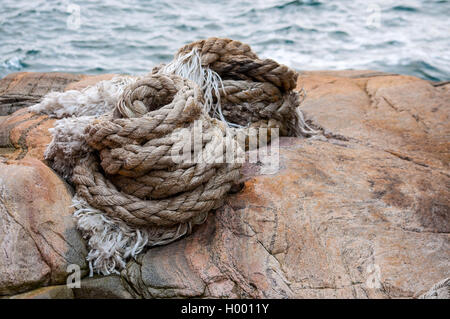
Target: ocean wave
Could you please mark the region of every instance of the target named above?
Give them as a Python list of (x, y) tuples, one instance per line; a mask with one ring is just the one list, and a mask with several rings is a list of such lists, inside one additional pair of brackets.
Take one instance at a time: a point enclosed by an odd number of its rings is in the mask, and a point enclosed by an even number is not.
[(0, 72), (5, 73), (3, 72), (14, 71), (19, 71), (26, 67), (28, 65), (23, 62), (21, 57), (15, 56), (14, 56), (3, 61), (0, 66)]
[(391, 9), (393, 10), (398, 11), (417, 12), (419, 11), (419, 9), (409, 6), (401, 5), (397, 6), (395, 6)]
[(49, 71), (106, 73), (113, 72), (139, 74), (149, 71), (153, 65), (170, 60), (179, 47), (192, 41), (212, 36), (233, 38), (250, 44), (255, 52), (262, 57), (272, 58), (297, 69), (326, 69), (359, 68), (414, 75), (431, 80), (450, 81), (450, 42), (447, 35), (450, 28), (448, 1), (403, 1), (395, 4), (387, 0), (371, 3), (361, 0), (334, 1), (280, 0), (237, 0), (208, 2), (193, 0), (188, 3), (183, 0), (163, 1), (132, 0), (125, 2), (118, 0), (105, 0), (100, 3), (87, 0), (79, 0), (72, 4), (79, 6), (79, 25), (69, 25), (77, 20), (76, 11), (69, 11), (69, 2), (63, 1), (52, 2), (41, 0), (21, 4), (15, 0), (1, 0), (0, 17), (0, 76), (17, 71)]

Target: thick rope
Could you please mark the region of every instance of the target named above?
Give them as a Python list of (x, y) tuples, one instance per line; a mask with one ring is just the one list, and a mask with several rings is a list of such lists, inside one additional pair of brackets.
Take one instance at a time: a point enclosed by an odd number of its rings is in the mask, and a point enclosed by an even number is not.
[(270, 59), (260, 59), (253, 53), (248, 45), (231, 39), (210, 38), (208, 39), (194, 42), (183, 47), (179, 50), (172, 62), (167, 65), (154, 67), (153, 73), (173, 73), (192, 80), (201, 87), (206, 97), (206, 109), (211, 116), (217, 118), (231, 126), (240, 128), (249, 126), (256, 121), (276, 119), (281, 122), (280, 130), (289, 136), (308, 136), (318, 133), (307, 125), (298, 109), (301, 98), (300, 94), (292, 89), (296, 88), (298, 74), (293, 70)]
[(259, 59), (256, 54), (252, 52), (250, 47), (246, 44), (230, 39), (210, 38), (208, 39), (194, 42), (183, 47), (179, 50), (177, 55), (182, 55), (190, 52), (194, 49), (198, 50), (201, 57), (202, 65), (208, 67), (218, 73), (224, 79), (230, 79), (251, 81), (264, 82), (268, 82), (285, 91), (293, 90), (296, 86), (297, 77), (297, 73), (293, 70), (270, 59)]
[[(257, 128), (267, 128), (267, 141), (272, 135), (307, 136), (315, 133), (305, 122), (299, 109), (300, 95), (294, 91), (298, 73), (269, 59), (259, 59), (246, 44), (228, 39), (211, 38), (192, 43), (181, 48), (171, 63), (155, 67), (151, 74), (140, 78), (114, 80), (116, 87), (103, 83), (84, 91), (93, 96), (98, 92), (110, 98), (102, 104), (102, 113), (92, 113), (96, 103), (89, 103), (89, 113), (78, 110), (84, 107), (79, 96), (67, 112), (63, 102), (68, 92), (54, 95), (35, 106), (32, 110), (62, 117), (66, 114), (79, 117), (60, 120), (53, 131), (54, 137), (45, 154), (56, 170), (66, 177), (75, 186), (77, 196), (74, 202), (79, 227), (88, 239), (91, 250), (88, 257), (93, 270), (107, 274), (123, 268), (125, 259), (142, 251), (143, 247), (168, 243), (190, 232), (193, 225), (204, 222), (209, 212), (222, 205), (225, 195), (240, 178), (240, 170), (245, 150), (259, 145), (250, 144), (250, 138), (258, 134)], [(197, 140), (199, 131), (202, 138)], [(231, 149), (231, 162), (228, 153)]]
[[(95, 120), (87, 129), (87, 143), (99, 152), (99, 160), (93, 155), (79, 162), (74, 169), (72, 180), (81, 196), (92, 206), (105, 212), (110, 216), (121, 219), (130, 225), (139, 226), (151, 225), (168, 226), (185, 223), (211, 210), (224, 196), (239, 178), (240, 163), (225, 163), (218, 161), (223, 158), (226, 143), (237, 143), (226, 135), (222, 127), (213, 124), (213, 120), (204, 114), (198, 86), (175, 75), (155, 75), (138, 81), (126, 89), (118, 103), (117, 111), (123, 118), (112, 118), (108, 116)], [(174, 162), (173, 158), (184, 146), (185, 136), (179, 133), (181, 128), (192, 132), (195, 120), (201, 120), (206, 137), (202, 141), (202, 155), (215, 157), (209, 159), (203, 158), (181, 163)], [(147, 188), (139, 188), (136, 196), (136, 189), (145, 180)], [(100, 165), (106, 175), (113, 176), (109, 180), (102, 174)], [(136, 184), (132, 178), (140, 178)], [(115, 181), (122, 191), (118, 190), (114, 183)]]

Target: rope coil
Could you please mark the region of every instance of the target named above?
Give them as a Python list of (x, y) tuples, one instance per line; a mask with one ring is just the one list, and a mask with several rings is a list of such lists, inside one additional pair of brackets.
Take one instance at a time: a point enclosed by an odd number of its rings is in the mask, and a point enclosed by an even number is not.
[[(46, 157), (63, 176), (67, 176), (76, 188), (75, 206), (78, 226), (89, 240), (90, 252), (88, 256), (92, 269), (107, 274), (124, 267), (126, 258), (137, 255), (146, 246), (166, 244), (190, 232), (193, 225), (204, 222), (211, 210), (221, 206), (225, 196), (240, 178), (241, 159), (250, 146), (249, 139), (255, 136), (255, 128), (266, 128), (269, 142), (273, 129), (279, 130), (279, 135), (296, 136), (307, 136), (315, 133), (305, 122), (299, 109), (300, 95), (295, 90), (298, 73), (270, 59), (259, 59), (246, 44), (229, 39), (211, 38), (189, 44), (181, 48), (169, 64), (156, 66), (151, 73), (141, 78), (114, 80), (117, 84), (106, 86), (102, 83), (94, 94), (76, 100), (91, 101), (87, 113), (85, 105), (71, 102), (70, 112), (63, 111), (66, 92), (46, 98), (31, 110), (55, 115), (68, 113), (80, 117), (70, 120), (62, 118), (53, 131), (54, 137), (46, 152)], [(95, 113), (95, 105), (100, 103), (101, 94), (106, 95), (103, 100), (115, 101), (114, 105), (103, 102), (101, 113)], [(70, 92), (71, 96), (93, 92), (94, 87), (80, 93)], [(115, 89), (109, 94), (103, 87)], [(228, 161), (230, 149), (232, 161)], [(200, 131), (201, 139), (197, 139)]]
[[(182, 127), (190, 132), (194, 129), (194, 121), (202, 120), (206, 134), (206, 140), (202, 138), (203, 152), (223, 158), (226, 143), (237, 143), (225, 134), (223, 128), (213, 124), (213, 120), (203, 112), (201, 94), (197, 85), (176, 75), (154, 75), (138, 81), (125, 89), (117, 104), (117, 111), (123, 118), (101, 117), (88, 126), (86, 140), (89, 145), (99, 152), (99, 164), (93, 154), (81, 162), (74, 168), (72, 180), (76, 186), (77, 194), (81, 195), (90, 205), (105, 212), (111, 217), (118, 218), (133, 226), (144, 226), (148, 225), (169, 226), (188, 222), (192, 219), (211, 210), (239, 178), (240, 163), (220, 163), (219, 158), (215, 158), (212, 164), (204, 163), (202, 158), (192, 162), (177, 163), (172, 159), (182, 148), (185, 137), (178, 132)], [(102, 174), (99, 165), (103, 170), (110, 180)]]

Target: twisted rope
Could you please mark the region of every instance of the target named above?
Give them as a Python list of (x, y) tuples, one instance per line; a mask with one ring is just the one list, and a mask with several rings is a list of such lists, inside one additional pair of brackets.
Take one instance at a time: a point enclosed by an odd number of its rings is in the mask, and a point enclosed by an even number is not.
[[(219, 161), (224, 155), (226, 143), (237, 143), (226, 135), (221, 127), (214, 124), (212, 119), (204, 113), (198, 86), (175, 75), (154, 75), (138, 81), (124, 90), (115, 110), (124, 118), (112, 118), (108, 116), (98, 119), (88, 126), (86, 140), (88, 144), (99, 152), (99, 160), (92, 154), (86, 159), (80, 161), (74, 169), (72, 179), (78, 193), (93, 207), (101, 210), (112, 217), (120, 219), (133, 226), (144, 226), (148, 225), (171, 226), (181, 223), (186, 223), (200, 215), (204, 215), (217, 204), (239, 178), (240, 163), (224, 163)], [(202, 120), (206, 138), (202, 139), (202, 153), (213, 158), (177, 163), (173, 158), (184, 146), (185, 136), (179, 132), (181, 127), (192, 133), (195, 120)], [(101, 173), (100, 165), (106, 175)], [(107, 179), (104, 175), (112, 177)]]
[(207, 66), (219, 74), (224, 79), (236, 79), (249, 81), (268, 82), (285, 91), (293, 90), (296, 87), (297, 73), (293, 70), (284, 65), (280, 65), (276, 61), (269, 59), (259, 59), (255, 53), (253, 53), (248, 45), (235, 40), (218, 38), (213, 37), (208, 39), (194, 42), (183, 47), (178, 51), (178, 55), (189, 53), (194, 49), (198, 50), (201, 57), (202, 66)]
[[(273, 129), (279, 129), (281, 135), (304, 136), (314, 133), (305, 122), (299, 109), (300, 95), (294, 91), (298, 73), (270, 59), (259, 59), (246, 44), (228, 39), (211, 38), (189, 44), (180, 49), (171, 63), (155, 67), (151, 74), (141, 78), (128, 81), (111, 110), (86, 122), (86, 116), (80, 121), (71, 121), (69, 127), (58, 126), (52, 142), (47, 151), (47, 159), (54, 160), (54, 168), (62, 169), (76, 188), (78, 226), (89, 239), (91, 250), (88, 259), (96, 270), (106, 274), (124, 266), (124, 258), (138, 254), (144, 246), (166, 244), (190, 232), (193, 225), (204, 222), (209, 211), (220, 206), (226, 194), (240, 178), (241, 161), (227, 161), (227, 151), (233, 149), (234, 159), (251, 147), (249, 139), (256, 134), (254, 128), (267, 128), (267, 140), (271, 138)], [(49, 99), (34, 109), (63, 112)], [(70, 154), (78, 157), (68, 159), (66, 163), (75, 163), (74, 167), (69, 167), (61, 161)], [(195, 142), (199, 128), (202, 133), (201, 142)], [(71, 106), (72, 114), (78, 110)], [(80, 134), (82, 126), (84, 134)]]

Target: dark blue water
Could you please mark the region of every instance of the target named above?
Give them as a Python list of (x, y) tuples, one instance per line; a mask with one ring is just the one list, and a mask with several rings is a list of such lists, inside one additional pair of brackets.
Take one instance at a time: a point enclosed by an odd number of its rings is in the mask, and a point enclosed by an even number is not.
[(431, 80), (443, 81), (450, 80), (450, 2), (441, 0), (379, 1), (350, 0), (334, 1), (288, 1), (284, 0), (248, 1), (233, 0), (229, 1), (180, 1), (108, 0), (104, 1), (88, 0), (58, 1), (32, 0), (0, 0), (0, 77), (15, 71), (55, 71), (96, 74), (101, 73), (120, 73), (141, 74), (147, 72), (156, 64), (169, 61), (179, 47), (192, 41), (212, 36), (233, 38), (250, 44), (255, 52), (262, 57), (269, 57), (300, 70), (337, 69), (369, 69), (414, 75)]

